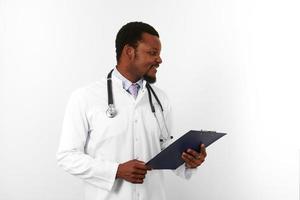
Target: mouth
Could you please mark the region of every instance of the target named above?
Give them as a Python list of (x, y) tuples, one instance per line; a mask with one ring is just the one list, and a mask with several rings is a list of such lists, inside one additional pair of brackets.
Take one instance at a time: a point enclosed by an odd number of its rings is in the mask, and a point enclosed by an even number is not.
[(159, 64), (155, 64), (151, 65), (151, 67), (158, 68), (159, 66)]
[(157, 69), (159, 66), (159, 64), (158, 63), (154, 63), (156, 64), (149, 65), (149, 68), (147, 72), (144, 76), (144, 79), (149, 83), (155, 83), (156, 81), (156, 75)]
[(157, 64), (153, 64), (152, 66), (151, 64), (149, 71), (151, 70), (152, 72), (152, 70), (156, 72), (157, 72), (157, 68), (160, 66)]

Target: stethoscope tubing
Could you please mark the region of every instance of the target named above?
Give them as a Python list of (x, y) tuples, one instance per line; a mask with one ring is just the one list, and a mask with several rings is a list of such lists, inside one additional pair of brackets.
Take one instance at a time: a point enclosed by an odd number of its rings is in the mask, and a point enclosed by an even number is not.
[[(147, 81), (146, 86), (148, 93), (150, 107), (153, 114), (156, 119), (158, 125), (161, 132), (162, 134), (162, 129), (158, 121), (158, 119), (156, 115), (156, 111), (152, 100), (152, 93), (154, 97), (159, 105), (161, 113), (163, 120), (164, 125), (167, 133), (169, 136), (169, 133), (164, 116), (163, 111), (163, 107), (159, 99), (153, 89)], [(109, 118), (113, 118), (117, 115), (117, 111), (114, 105), (112, 87), (112, 73), (114, 69), (113, 69), (108, 73), (107, 78), (107, 84), (108, 102), (108, 108), (106, 112), (106, 113)], [(167, 138), (162, 135), (163, 139), (160, 141), (162, 142), (167, 140)], [(170, 140), (171, 139), (174, 137), (170, 136)]]

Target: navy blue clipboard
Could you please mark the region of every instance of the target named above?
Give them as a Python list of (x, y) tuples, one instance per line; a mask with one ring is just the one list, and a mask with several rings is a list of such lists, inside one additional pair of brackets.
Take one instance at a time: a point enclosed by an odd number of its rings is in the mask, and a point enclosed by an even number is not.
[(211, 144), (225, 135), (227, 134), (225, 133), (221, 133), (210, 131), (199, 131), (191, 130), (185, 134), (170, 145), (145, 164), (153, 169), (175, 169), (184, 163), (183, 159), (181, 157), (182, 153), (188, 149), (189, 148), (199, 152), (199, 145), (204, 143), (205, 147), (207, 147)]

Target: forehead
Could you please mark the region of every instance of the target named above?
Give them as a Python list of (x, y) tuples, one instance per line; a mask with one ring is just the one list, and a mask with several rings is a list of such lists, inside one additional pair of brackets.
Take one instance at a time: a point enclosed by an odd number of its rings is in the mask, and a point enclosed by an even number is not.
[(146, 33), (143, 33), (142, 36), (141, 40), (139, 42), (139, 46), (143, 47), (156, 49), (159, 50), (161, 49), (161, 44), (159, 38), (159, 37)]

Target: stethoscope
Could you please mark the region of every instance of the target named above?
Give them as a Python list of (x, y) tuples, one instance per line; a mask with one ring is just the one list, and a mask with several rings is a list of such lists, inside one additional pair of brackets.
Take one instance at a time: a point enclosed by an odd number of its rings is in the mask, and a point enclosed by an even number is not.
[[(173, 137), (174, 136), (170, 136), (163, 113), (163, 107), (159, 99), (153, 89), (147, 81), (146, 86), (148, 92), (149, 102), (151, 110), (154, 115), (161, 133), (162, 139), (161, 137), (160, 142), (165, 142), (169, 139), (168, 138), (172, 139)], [(107, 83), (108, 103), (108, 108), (106, 112), (107, 117), (112, 118), (113, 118), (117, 115), (117, 111), (115, 107), (113, 99), (112, 84), (112, 73), (114, 69), (110, 71), (107, 76)], [(155, 108), (153, 104), (152, 97), (152, 93), (154, 97), (159, 105), (164, 126), (168, 136), (169, 137), (165, 137), (162, 130), (162, 127), (161, 127), (157, 117)]]

